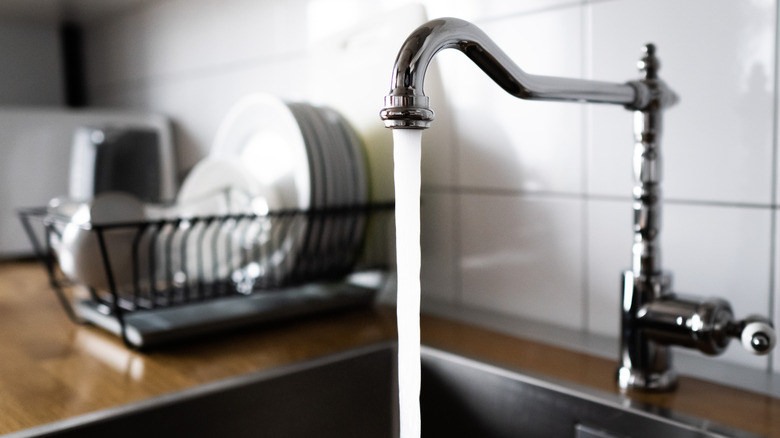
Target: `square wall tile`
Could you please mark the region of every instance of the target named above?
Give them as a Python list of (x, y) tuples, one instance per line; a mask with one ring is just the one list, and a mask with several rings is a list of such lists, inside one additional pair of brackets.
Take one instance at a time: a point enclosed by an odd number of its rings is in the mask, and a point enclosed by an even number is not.
[(587, 254), (587, 302), (587, 330), (592, 333), (615, 338), (619, 336), (620, 324), (619, 320), (622, 286), (622, 272), (631, 268), (633, 237), (633, 217), (632, 202), (628, 200), (600, 200), (590, 199), (587, 204), (587, 234), (586, 238)]
[[(358, 3), (364, 3), (363, 8), (358, 8), (359, 18), (342, 29), (311, 43), (307, 68), (306, 99), (335, 108), (343, 114), (364, 140), (372, 178), (372, 198), (379, 201), (393, 199), (393, 154), (392, 131), (386, 128), (379, 117), (384, 97), (389, 91), (393, 63), (400, 48), (408, 35), (427, 20), (424, 8), (413, 5), (387, 12), (381, 11), (365, 2)], [(422, 186), (452, 186), (454, 178), (453, 165), (456, 156), (451, 121), (447, 113), (436, 61), (428, 69), (425, 80), (425, 93), (435, 102), (436, 122), (423, 134)], [(318, 1), (325, 8), (332, 6), (331, 0)], [(352, 4), (353, 0), (340, 0)]]
[[(655, 42), (661, 62), (660, 77), (681, 96), (678, 105), (665, 112), (662, 138), (665, 172), (664, 192), (669, 199), (770, 204), (772, 188), (772, 149), (775, 40), (775, 2), (771, 0), (738, 1), (730, 0), (649, 1), (639, 0), (621, 0), (586, 5), (592, 44), (588, 75), (594, 79), (623, 82), (637, 78), (636, 64), (645, 43)], [(630, 115), (626, 111), (593, 105), (592, 112), (589, 186), (591, 193), (615, 195), (630, 193), (631, 180), (624, 169), (630, 169), (632, 146)]]
[(499, 0), (476, 1), (472, 0), (422, 0), (432, 18), (448, 16), (456, 17), (477, 22), (520, 14), (538, 11), (551, 8), (559, 8), (567, 6), (580, 7), (581, 0), (525, 0), (521, 1)]
[[(662, 250), (663, 268), (673, 275), (673, 292), (698, 297), (719, 297), (730, 301), (737, 319), (753, 314), (769, 315), (770, 209), (668, 204), (663, 209)], [(622, 271), (631, 268), (632, 222), (632, 209), (630, 201), (610, 201), (590, 200), (588, 206), (588, 330), (597, 334), (617, 337), (619, 333), (620, 288)], [(753, 356), (742, 349), (737, 341), (732, 341), (724, 354), (717, 359), (763, 369), (767, 364), (766, 358)]]
[(456, 215), (457, 195), (451, 193), (429, 192), (424, 191), (421, 196), (421, 254), (422, 258), (421, 275), (421, 290), (422, 298), (450, 303), (454, 303), (458, 300), (459, 282), (459, 276), (456, 270), (456, 263), (458, 251), (456, 225), (458, 221)]
[[(459, 185), (466, 187), (491, 188), (541, 192), (582, 193), (582, 162), (583, 154), (582, 107), (576, 104), (523, 101), (508, 94), (462, 54), (451, 50), (442, 52), (438, 56), (446, 93), (455, 124), (454, 131), (458, 140), (458, 165)], [(532, 74), (581, 77), (581, 13), (579, 8), (565, 8), (491, 21), (481, 27), (522, 69)]]
[(97, 89), (119, 82), (136, 81), (223, 68), (231, 68), (240, 63), (304, 50), (306, 46), (306, 0), (275, 2), (244, 0), (219, 1), (215, 0), (171, 0), (149, 3), (110, 20), (90, 23), (86, 28), (85, 45), (87, 58), (92, 60), (87, 71), (90, 84)]
[[(663, 252), (663, 266), (673, 274), (675, 292), (702, 297), (720, 297), (730, 302), (736, 318), (740, 319), (752, 314), (770, 316), (770, 247), (772, 243), (770, 209), (672, 204), (666, 204), (664, 211), (662, 236)], [(743, 350), (737, 341), (732, 341), (729, 348), (719, 359), (763, 369), (767, 364), (767, 357), (757, 357)]]
[[(773, 318), (774, 326), (777, 331), (780, 327), (780, 258), (779, 254), (780, 250), (780, 233), (776, 232), (780, 229), (780, 215), (777, 215), (777, 210), (775, 210), (775, 225), (774, 248), (774, 278), (773, 276), (774, 281), (772, 294), (773, 312), (774, 310)], [(772, 362), (773, 372), (776, 374), (780, 374), (780, 349), (776, 346), (772, 354), (773, 361)]]
[(459, 261), (462, 278), (462, 304), (477, 308), (554, 324), (575, 329), (582, 329), (583, 290), (582, 273), (583, 242), (582, 200), (574, 198), (561, 198), (523, 197), (482, 194), (462, 194), (460, 200), (460, 212), (461, 257)]

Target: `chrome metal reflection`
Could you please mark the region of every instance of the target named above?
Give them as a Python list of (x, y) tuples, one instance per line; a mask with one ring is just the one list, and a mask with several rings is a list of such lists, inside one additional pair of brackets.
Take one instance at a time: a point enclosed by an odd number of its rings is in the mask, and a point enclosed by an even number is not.
[(671, 291), (671, 274), (662, 269), (660, 242), (662, 204), (662, 157), (660, 141), (662, 130), (662, 111), (676, 103), (679, 97), (658, 77), (660, 65), (655, 46), (648, 43), (638, 64), (642, 78), (624, 83), (616, 83), (528, 74), (519, 67), (480, 29), (467, 21), (453, 18), (443, 18), (428, 22), (413, 32), (402, 45), (393, 67), (390, 90), (380, 115), (386, 127), (397, 129), (426, 129), (435, 118), (424, 90), (424, 80), (428, 65), (440, 50), (451, 48), (461, 51), (508, 93), (521, 99), (616, 104), (634, 112), (633, 197), (634, 222), (633, 227), (632, 268), (624, 273), (621, 315), (621, 353), (617, 379), (620, 387), (652, 391), (670, 390), (675, 386), (676, 376), (672, 368), (670, 344), (699, 349), (706, 354), (719, 354), (732, 338), (740, 338), (744, 348), (757, 354), (767, 354), (775, 345), (775, 333), (767, 318), (754, 317), (735, 322), (729, 304), (723, 300), (679, 297)]

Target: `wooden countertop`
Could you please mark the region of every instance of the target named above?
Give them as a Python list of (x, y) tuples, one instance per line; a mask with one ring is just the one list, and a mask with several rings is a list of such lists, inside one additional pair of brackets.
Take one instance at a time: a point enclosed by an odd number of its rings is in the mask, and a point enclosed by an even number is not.
[[(394, 310), (380, 308), (346, 312), (218, 336), (144, 353), (128, 351), (118, 339), (95, 328), (75, 325), (67, 317), (49, 287), (47, 278), (41, 266), (30, 262), (0, 262), (0, 435), (230, 377), (392, 339), (396, 336)], [(421, 323), (423, 344), (518, 370), (527, 370), (617, 394), (614, 379), (615, 362), (506, 335), (425, 314)], [(683, 376), (677, 392), (660, 395), (630, 395), (637, 400), (767, 436), (780, 437), (780, 400)]]

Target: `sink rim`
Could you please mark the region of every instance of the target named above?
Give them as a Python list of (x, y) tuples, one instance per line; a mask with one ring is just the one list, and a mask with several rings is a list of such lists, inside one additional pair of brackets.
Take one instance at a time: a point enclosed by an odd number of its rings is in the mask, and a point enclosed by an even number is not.
[(627, 395), (613, 393), (585, 385), (580, 384), (534, 371), (519, 368), (504, 364), (498, 364), (482, 358), (475, 358), (465, 354), (455, 353), (433, 347), (422, 345), (421, 350), (424, 362), (426, 356), (436, 357), (502, 377), (521, 382), (602, 405), (648, 418), (652, 420), (661, 422), (693, 432), (701, 432), (718, 436), (738, 438), (760, 438), (761, 435), (681, 412), (632, 399)]
[[(695, 416), (636, 401), (625, 395), (613, 393), (540, 373), (505, 364), (499, 364), (488, 360), (421, 344), (421, 354), (424, 363), (427, 357), (439, 359), (500, 377), (524, 383), (648, 418), (690, 431), (725, 436), (750, 438), (758, 435)], [(40, 436), (97, 422), (109, 420), (115, 417), (151, 410), (185, 400), (217, 393), (332, 364), (387, 350), (392, 351), (393, 365), (397, 371), (397, 341), (391, 340), (374, 343), (347, 349), (323, 356), (303, 360), (222, 379), (188, 388), (76, 416), (3, 435), (6, 438), (26, 438)], [(395, 380), (390, 384), (397, 385)]]
[(172, 392), (135, 401), (120, 405), (78, 415), (57, 421), (1, 435), (2, 438), (29, 438), (41, 436), (51, 433), (117, 417), (122, 415), (145, 411), (175, 403), (180, 400), (213, 394), (251, 384), (256, 383), (338, 362), (389, 349), (396, 349), (397, 341), (383, 341), (336, 352), (323, 356), (306, 359), (221, 379)]

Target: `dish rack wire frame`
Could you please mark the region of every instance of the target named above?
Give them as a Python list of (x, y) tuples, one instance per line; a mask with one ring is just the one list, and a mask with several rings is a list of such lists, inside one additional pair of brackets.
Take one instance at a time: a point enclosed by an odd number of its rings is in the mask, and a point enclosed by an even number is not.
[[(36, 257), (45, 267), (50, 285), (70, 320), (81, 325), (90, 323), (78, 315), (73, 306), (74, 294), (65, 291), (80, 285), (88, 291), (88, 299), (96, 303), (103, 313), (116, 319), (120, 327), (120, 336), (128, 348), (135, 348), (128, 339), (124, 315), (138, 311), (149, 311), (259, 292), (284, 293), (284, 288), (319, 281), (333, 281), (350, 274), (357, 267), (368, 269), (388, 269), (386, 238), (370, 239), (372, 232), (384, 237), (393, 217), (394, 202), (387, 202), (353, 206), (303, 210), (293, 209), (272, 211), (264, 215), (242, 214), (180, 218), (98, 225), (78, 225), (86, 232), (94, 233), (99, 248), (100, 260), (108, 287), (105, 291), (72, 281), (61, 271), (51, 239), (62, 239), (61, 227), (72, 225), (67, 218), (49, 214), (46, 207), (24, 208), (17, 213), (33, 247)], [(203, 242), (207, 230), (213, 228), (211, 249), (215, 251), (219, 235), (223, 234), (225, 227), (239, 228), (240, 222), (267, 221), (276, 222), (279, 238), (283, 240), (296, 223), (304, 223), (303, 238), (296, 261), (286, 273), (256, 276), (249, 289), (240, 286), (233, 279), (240, 268), (228, 270), (229, 275), (218, 275), (216, 262), (212, 264), (211, 282), (205, 281), (203, 273), (205, 249)], [(131, 251), (133, 277), (131, 293), (120, 289), (112, 265), (111, 250), (107, 241), (107, 234), (122, 230), (135, 230)], [(185, 242), (199, 224), (203, 224), (196, 249), (199, 276), (193, 281), (177, 281), (172, 265), (175, 235), (182, 234)], [(141, 269), (140, 247), (145, 235), (150, 233), (154, 235), (147, 238), (149, 259), (146, 297), (141, 286)], [(154, 278), (158, 277), (156, 258), (160, 240), (164, 242), (164, 287), (160, 288)], [(331, 248), (324, 239), (326, 228), (334, 229), (348, 237), (345, 248), (344, 239), (335, 239), (341, 243)], [(234, 253), (230, 249), (233, 235), (228, 232), (225, 241), (228, 247), (225, 252), (229, 259)], [(177, 249), (183, 260), (179, 263), (186, 264), (187, 244), (181, 244)], [(357, 229), (344, 228), (355, 225)], [(257, 262), (263, 262), (262, 254)], [(228, 267), (234, 263), (228, 259)], [(35, 221), (40, 224), (36, 231)]]

